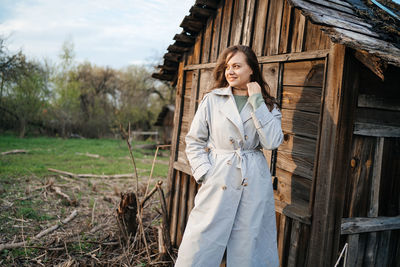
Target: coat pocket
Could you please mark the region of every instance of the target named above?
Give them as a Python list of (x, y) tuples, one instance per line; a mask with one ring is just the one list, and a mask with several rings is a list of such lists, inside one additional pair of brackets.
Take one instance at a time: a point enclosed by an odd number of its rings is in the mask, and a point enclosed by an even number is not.
[(211, 166), (207, 172), (204, 176), (202, 183), (202, 184), (206, 184), (207, 183), (209, 179), (212, 175), (215, 170), (217, 163), (216, 165), (216, 161), (217, 155), (216, 154), (210, 153), (209, 155), (209, 159)]

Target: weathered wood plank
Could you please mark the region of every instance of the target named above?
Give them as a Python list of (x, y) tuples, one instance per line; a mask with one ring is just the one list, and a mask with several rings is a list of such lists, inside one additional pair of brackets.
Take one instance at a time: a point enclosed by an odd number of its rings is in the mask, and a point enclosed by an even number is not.
[(270, 2), (266, 33), (265, 34), (265, 39), (264, 50), (263, 54), (267, 56), (270, 55), (275, 55), (279, 53), (279, 45), (281, 29), (282, 22), (283, 8), (283, 0), (275, 0)]
[(372, 267), (376, 266), (375, 264), (377, 248), (377, 232), (371, 232), (373, 233), (369, 233), (368, 236), (366, 244), (366, 248), (364, 257), (364, 261), (363, 266), (368, 267)]
[(342, 217), (341, 232), (342, 235), (347, 234), (356, 234), (361, 233), (381, 231), (394, 230), (400, 229), (400, 216), (390, 217), (386, 217), (380, 216), (382, 217), (371, 218), (365, 217), (343, 218)]
[(309, 212), (308, 211), (308, 206), (306, 202), (300, 202), (300, 201), (295, 204), (290, 204), (286, 205), (283, 209), (283, 214), (295, 220), (292, 221), (297, 221), (309, 225), (311, 224), (310, 220), (311, 216)]
[(270, 89), (270, 95), (276, 98), (277, 98), (278, 85), (279, 73), (279, 63), (270, 63), (268, 64), (263, 64), (262, 67), (262, 74)]
[(277, 224), (278, 230), (277, 242), (278, 248), (279, 258), (280, 262), (280, 266), (282, 266), (282, 255), (285, 242), (285, 232), (286, 220), (286, 216), (280, 213), (277, 214), (280, 214), (280, 220), (278, 226)]
[(295, 267), (297, 262), (298, 246), (299, 241), (300, 223), (296, 220), (292, 220), (292, 225), (290, 241), (290, 246), (288, 258), (288, 262), (287, 266), (290, 267)]
[(308, 16), (310, 13), (319, 14), (324, 14), (351, 22), (355, 24), (361, 25), (367, 27), (372, 28), (372, 26), (364, 21), (364, 20), (356, 16), (343, 12), (340, 10), (333, 10), (329, 8), (327, 8), (321, 9), (321, 7), (307, 1), (301, 0), (290, 0), (290, 1), (295, 7), (299, 8), (302, 12)]
[(283, 86), (282, 95), (282, 108), (312, 112), (319, 113), (321, 106), (321, 96), (322, 88), (314, 87), (307, 87)]
[[(301, 203), (308, 202), (310, 197), (311, 181), (308, 179), (296, 175), (279, 168), (276, 168), (276, 176), (278, 179), (278, 186), (277, 191), (273, 192), (277, 195), (277, 198), (289, 204), (295, 203), (299, 200), (301, 200)], [(282, 193), (287, 195), (282, 197)]]
[(201, 63), (209, 63), (210, 61), (211, 50), (213, 41), (213, 30), (214, 24), (213, 26), (214, 21), (212, 17), (211, 19), (209, 19), (205, 30), (204, 32), (202, 50)]
[(221, 52), (228, 46), (231, 33), (232, 14), (233, 8), (233, 1), (226, 0), (224, 4), (223, 12), (222, 16), (220, 38), (219, 51)]
[(305, 16), (301, 14), (300, 10), (296, 9), (295, 9), (293, 13), (293, 22), (291, 32), (292, 33), (291, 40), (291, 52), (299, 52), (303, 51), (304, 42), (305, 40), (304, 36), (306, 24), (306, 20)]
[(285, 109), (281, 109), (282, 115), (282, 129), (285, 133), (289, 133), (304, 136), (311, 138), (316, 139), (318, 130), (318, 124), (319, 116), (318, 114), (301, 111)]
[(255, 5), (257, 0), (246, 0), (247, 4), (245, 14), (245, 19), (243, 29), (243, 35), (242, 44), (247, 46), (251, 46), (252, 37), (254, 29), (253, 28), (254, 21), (255, 15)]
[[(211, 53), (210, 58), (210, 62), (216, 62), (219, 53), (220, 39), (221, 27), (222, 23), (221, 19), (222, 19), (223, 8), (223, 4), (218, 8), (217, 13), (213, 21), (213, 32)], [(221, 1), (222, 3), (224, 2), (222, 1)]]
[(318, 0), (310, 0), (311, 3), (316, 4), (316, 7), (326, 9), (331, 9), (335, 11), (338, 11), (347, 13), (354, 16), (356, 15), (355, 11), (352, 8), (342, 4), (337, 4), (336, 1)]
[(371, 179), (373, 156), (375, 144), (375, 138), (355, 136), (352, 146), (351, 155), (351, 170), (348, 175), (347, 195), (348, 195), (346, 203), (349, 207), (348, 207), (344, 217), (362, 217), (367, 216), (370, 203), (369, 202), (369, 194)]
[(178, 227), (179, 209), (181, 186), (181, 177), (182, 173), (178, 171), (176, 173), (175, 179), (175, 183), (173, 199), (173, 206), (171, 214), (172, 223), (171, 224), (171, 242), (173, 246), (175, 246), (179, 245), (178, 242), (177, 237)]
[(400, 101), (398, 98), (394, 97), (387, 96), (387, 97), (371, 95), (367, 94), (360, 94), (358, 97), (358, 102), (357, 106), (361, 108), (363, 107), (366, 108), (370, 108), (396, 111), (400, 111)]
[(244, 0), (235, 0), (234, 3), (233, 11), (232, 20), (231, 32), (230, 45), (236, 45), (241, 44), (243, 36), (243, 30), (244, 22), (245, 18), (244, 18), (246, 7), (246, 1)]
[(320, 45), (321, 35), (322, 33), (320, 28), (318, 25), (314, 24), (308, 19), (306, 19), (306, 31), (304, 45), (304, 51), (311, 51), (320, 49)]
[(264, 42), (265, 36), (267, 15), (268, 13), (269, 0), (266, 0), (262, 1), (258, 1), (257, 5), (254, 29), (252, 46), (253, 50), (257, 56), (261, 56), (263, 53)]
[(311, 60), (309, 61), (303, 61), (286, 63), (284, 64), (283, 81), (283, 85), (318, 87), (322, 87), (323, 83), (324, 73), (324, 60)]
[(359, 236), (358, 234), (348, 235), (348, 244), (349, 244), (347, 256), (346, 266), (353, 267), (351, 266), (356, 266), (357, 259), (358, 253)]
[(277, 167), (297, 175), (301, 176), (310, 180), (312, 180), (313, 170), (313, 162), (314, 158), (305, 158), (303, 154), (290, 153), (283, 151), (278, 151), (277, 161), (276, 165)]
[(177, 244), (181, 243), (186, 224), (187, 200), (188, 195), (189, 179), (190, 177), (186, 174), (182, 173), (180, 178), (181, 180), (181, 193), (179, 201), (179, 220), (177, 228), (178, 228), (177, 233)]
[[(197, 107), (197, 102), (199, 90), (199, 84), (200, 74), (200, 70), (194, 70), (192, 74), (192, 82), (190, 100), (190, 108), (188, 116), (190, 122), (192, 120), (195, 114)], [(184, 110), (184, 114), (186, 114), (185, 112)]]
[[(171, 146), (171, 152), (170, 156), (169, 165), (167, 185), (167, 190), (166, 194), (169, 219), (171, 222), (172, 214), (172, 210), (173, 200), (172, 195), (175, 189), (174, 177), (176, 172), (173, 167), (173, 163), (177, 157), (177, 151), (179, 143), (178, 139), (182, 114), (182, 110), (183, 104), (182, 105), (183, 98), (185, 91), (184, 85), (185, 79), (185, 74), (183, 68), (184, 62), (179, 63), (179, 68), (178, 72), (179, 74), (177, 82), (176, 89), (177, 93), (175, 103), (174, 122), (177, 122), (177, 125), (173, 128)], [(170, 232), (172, 239), (172, 226)]]
[(189, 165), (184, 163), (180, 161), (175, 161), (173, 164), (174, 169), (175, 169), (182, 172), (187, 174), (192, 175), (191, 169)]
[(397, 48), (392, 44), (383, 40), (362, 34), (347, 30), (336, 27), (334, 31), (327, 28), (326, 33), (328, 34), (338, 42), (343, 44), (352, 48), (359, 49), (359, 47), (363, 47), (363, 50), (367, 51), (368, 53), (373, 54), (385, 60), (390, 64), (392, 64), (396, 66), (400, 66), (400, 49)]
[[(353, 121), (352, 115), (356, 100), (355, 90), (349, 89), (355, 87), (358, 80), (358, 76), (352, 72), (354, 67), (352, 59), (345, 57), (346, 51), (346, 47), (338, 44), (333, 44), (328, 57), (328, 69), (327, 69), (323, 111), (318, 155), (319, 159), (316, 166), (316, 176), (313, 180), (315, 184), (313, 207), (312, 225), (309, 250), (307, 260), (307, 266), (332, 266), (335, 262), (335, 256), (339, 248), (339, 234), (340, 216), (335, 215), (342, 214), (344, 199), (345, 179), (348, 168), (345, 163), (349, 161), (348, 148), (351, 144), (352, 136), (351, 126)], [(320, 251), (320, 253), (313, 253), (316, 251)]]
[(388, 266), (389, 250), (390, 237), (392, 232), (390, 231), (381, 231), (383, 232), (379, 232), (378, 253), (377, 251), (376, 260), (376, 266)]
[(198, 104), (201, 101), (205, 93), (209, 91), (211, 88), (213, 84), (213, 80), (212, 73), (210, 70), (205, 69), (200, 71), (200, 75), (199, 94), (197, 100)]
[(370, 192), (369, 204), (368, 217), (378, 217), (379, 205), (380, 185), (381, 181), (382, 163), (383, 158), (384, 138), (377, 138), (375, 146), (374, 159), (373, 167), (372, 180)]
[(353, 133), (359, 135), (369, 136), (382, 137), (400, 137), (400, 127), (398, 126), (383, 125), (371, 123), (356, 122), (354, 125), (354, 129)]
[(288, 52), (290, 43), (290, 32), (292, 20), (291, 21), (292, 12), (294, 12), (293, 8), (289, 3), (289, 2), (285, 0), (284, 3), (282, 19), (282, 23), (281, 30), (279, 46), (279, 54), (284, 54)]

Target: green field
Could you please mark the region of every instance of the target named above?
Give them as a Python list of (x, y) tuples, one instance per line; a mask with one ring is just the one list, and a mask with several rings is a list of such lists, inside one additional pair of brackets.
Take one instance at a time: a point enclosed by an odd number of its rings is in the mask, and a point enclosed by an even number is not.
[[(0, 153), (16, 149), (23, 149), (29, 152), (25, 154), (19, 154), (0, 156), (0, 175), (1, 179), (24, 176), (29, 176), (34, 175), (40, 177), (44, 177), (49, 174), (46, 168), (52, 168), (79, 174), (89, 173), (94, 174), (107, 174), (105, 175), (132, 173), (133, 169), (129, 155), (129, 151), (125, 140), (101, 139), (67, 139), (42, 137), (38, 138), (28, 138), (22, 139), (12, 136), (0, 136)], [(141, 175), (149, 175), (154, 154), (153, 150), (134, 149), (133, 154), (136, 159), (136, 163)], [(165, 164), (156, 164), (154, 171), (153, 176), (158, 177), (166, 177), (168, 166)], [(158, 157), (158, 160), (168, 161), (168, 154), (164, 153), (163, 157)], [(98, 158), (92, 158), (85, 155), (86, 153), (95, 154), (101, 156)], [(142, 144), (145, 142), (135, 142), (131, 145)]]

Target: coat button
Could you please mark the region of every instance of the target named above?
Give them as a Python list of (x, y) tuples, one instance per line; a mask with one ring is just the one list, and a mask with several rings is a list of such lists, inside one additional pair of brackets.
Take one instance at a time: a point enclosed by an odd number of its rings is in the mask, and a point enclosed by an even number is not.
[(249, 184), (246, 182), (242, 184), (244, 185), (242, 186), (247, 186)]
[(248, 138), (248, 136), (247, 135), (244, 136), (245, 138), (246, 141)]
[(210, 149), (209, 147), (205, 147), (204, 149), (207, 153), (208, 151), (209, 153)]
[(231, 137), (229, 141), (230, 141), (231, 145), (232, 144), (234, 143), (234, 139)]
[(222, 186), (222, 190), (226, 190), (228, 188), (225, 186), (226, 185)]

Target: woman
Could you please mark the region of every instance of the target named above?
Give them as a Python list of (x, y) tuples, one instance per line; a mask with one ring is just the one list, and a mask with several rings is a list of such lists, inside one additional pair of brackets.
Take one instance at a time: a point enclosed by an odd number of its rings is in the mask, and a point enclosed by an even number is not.
[(213, 91), (205, 95), (197, 110), (186, 138), (186, 154), (192, 169), (193, 175), (197, 182), (202, 184), (195, 198), (195, 205), (189, 217), (175, 266), (184, 267), (194, 266), (199, 267), (219, 267), (226, 249), (227, 267), (263, 266), (274, 267), (279, 266), (276, 239), (276, 226), (274, 202), (271, 177), (268, 165), (260, 148), (274, 150), (283, 142), (283, 134), (281, 128), (281, 114), (273, 97), (268, 94), (267, 85), (261, 74), (256, 56), (250, 48), (245, 46), (232, 46), (223, 51), (218, 60), (214, 73), (215, 82)]

